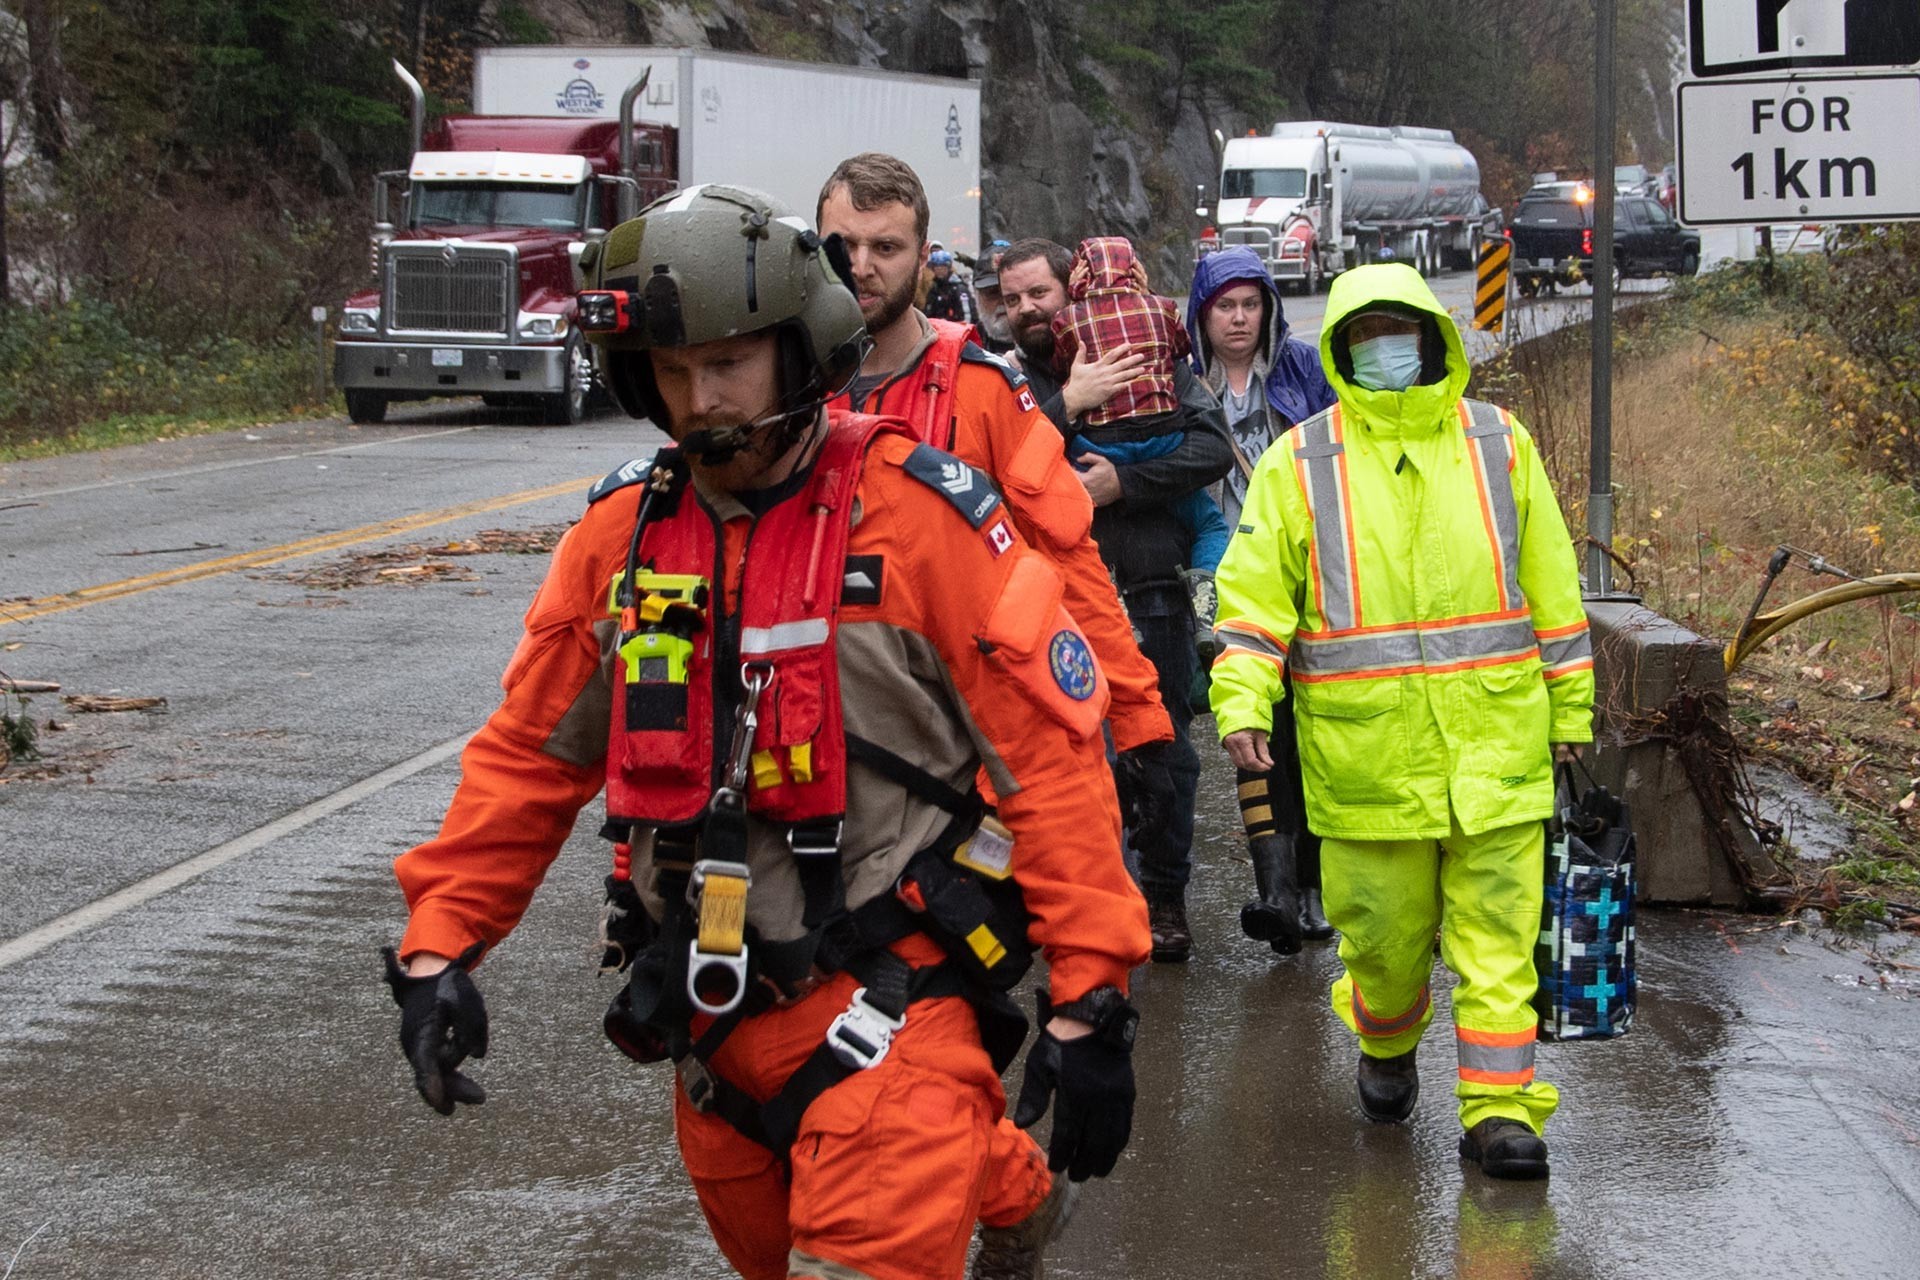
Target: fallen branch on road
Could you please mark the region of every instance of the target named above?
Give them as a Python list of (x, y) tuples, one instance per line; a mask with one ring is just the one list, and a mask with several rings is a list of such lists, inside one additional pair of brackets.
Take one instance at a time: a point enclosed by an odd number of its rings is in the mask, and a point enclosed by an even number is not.
[(76, 694), (63, 696), (62, 702), (76, 713), (107, 713), (131, 711), (164, 709), (167, 705), (166, 697), (150, 696), (121, 696)]
[(116, 557), (129, 557), (196, 552), (214, 549), (224, 549), (227, 544), (212, 544), (200, 542), (186, 546), (167, 548), (143, 549), (101, 553), (102, 555)]

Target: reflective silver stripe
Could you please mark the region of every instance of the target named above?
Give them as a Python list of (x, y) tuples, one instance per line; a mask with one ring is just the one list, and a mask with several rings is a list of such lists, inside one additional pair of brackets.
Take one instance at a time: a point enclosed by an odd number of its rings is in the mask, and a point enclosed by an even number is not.
[(1561, 639), (1541, 641), (1540, 647), (1543, 662), (1549, 669), (1584, 660), (1591, 660), (1593, 656), (1590, 632), (1584, 629), (1578, 633)]
[(1450, 666), (1477, 660), (1505, 658), (1520, 659), (1533, 655), (1537, 644), (1529, 617), (1524, 617), (1444, 626), (1412, 627), (1345, 637), (1318, 637), (1305, 633), (1297, 634), (1292, 659), (1298, 674), (1320, 676), (1384, 669)]
[(1464, 1075), (1470, 1072), (1501, 1076), (1531, 1077), (1535, 1064), (1535, 1042), (1509, 1046), (1489, 1046), (1456, 1038), (1459, 1071)]
[(1318, 599), (1325, 629), (1344, 630), (1358, 625), (1356, 602), (1353, 596), (1353, 553), (1346, 540), (1346, 511), (1348, 496), (1342, 481), (1339, 461), (1345, 446), (1334, 439), (1333, 416), (1337, 410), (1330, 409), (1302, 423), (1294, 456), (1301, 463), (1314, 525), (1314, 557), (1318, 572)]
[(1284, 662), (1287, 656), (1287, 649), (1265, 635), (1255, 631), (1239, 628), (1230, 621), (1217, 624), (1213, 633), (1218, 647), (1224, 650), (1237, 648), (1266, 656)]
[(742, 631), (741, 655), (761, 655), (783, 650), (824, 644), (829, 636), (829, 624), (823, 617), (779, 624), (768, 628), (747, 627)]
[(1511, 426), (1497, 406), (1474, 400), (1465, 400), (1471, 422), (1466, 434), (1478, 457), (1498, 541), (1495, 551), (1501, 562), (1499, 566), (1505, 607), (1516, 607), (1523, 603), (1518, 577), (1520, 553), (1517, 506), (1513, 492), (1510, 468), (1515, 457)]
[(1384, 1018), (1373, 1015), (1365, 1006), (1357, 981), (1353, 986), (1351, 1008), (1361, 1036), (1393, 1036), (1412, 1029), (1420, 1023), (1431, 1003), (1430, 987), (1423, 986), (1418, 998), (1410, 1009), (1396, 1017)]

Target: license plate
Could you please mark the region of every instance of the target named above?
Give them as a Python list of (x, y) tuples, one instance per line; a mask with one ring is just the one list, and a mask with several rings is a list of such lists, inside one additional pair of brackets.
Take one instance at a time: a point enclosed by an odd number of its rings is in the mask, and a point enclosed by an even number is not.
[(437, 368), (457, 368), (463, 366), (463, 352), (458, 349), (448, 349), (436, 348), (431, 350), (431, 366)]
[(1534, 264), (1537, 268), (1550, 269), (1554, 266), (1554, 259), (1550, 257), (1542, 257), (1534, 259)]

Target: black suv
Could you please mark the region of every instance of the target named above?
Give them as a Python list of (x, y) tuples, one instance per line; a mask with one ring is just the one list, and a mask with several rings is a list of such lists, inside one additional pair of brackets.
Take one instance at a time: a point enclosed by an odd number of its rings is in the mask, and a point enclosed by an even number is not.
[[(1512, 223), (1512, 272), (1521, 296), (1534, 297), (1543, 287), (1550, 291), (1560, 285), (1571, 285), (1591, 276), (1593, 252), (1592, 199), (1584, 193), (1553, 190), (1530, 192), (1520, 203)], [(1695, 274), (1701, 261), (1699, 232), (1683, 228), (1657, 200), (1641, 195), (1618, 195), (1615, 201), (1614, 258), (1620, 276), (1651, 276), (1662, 273)]]

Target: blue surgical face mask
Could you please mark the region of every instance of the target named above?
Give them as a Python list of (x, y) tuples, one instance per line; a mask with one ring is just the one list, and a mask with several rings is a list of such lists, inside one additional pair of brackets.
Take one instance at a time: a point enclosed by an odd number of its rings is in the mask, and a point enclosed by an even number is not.
[(1422, 372), (1422, 362), (1419, 334), (1391, 334), (1354, 344), (1350, 350), (1354, 383), (1366, 389), (1380, 391), (1403, 391), (1415, 384)]

